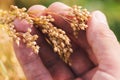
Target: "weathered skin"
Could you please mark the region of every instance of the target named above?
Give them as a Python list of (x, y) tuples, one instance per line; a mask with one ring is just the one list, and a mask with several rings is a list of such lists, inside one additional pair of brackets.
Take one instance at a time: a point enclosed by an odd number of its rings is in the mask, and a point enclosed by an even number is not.
[[(38, 29), (33, 28), (33, 34), (36, 33), (39, 35), (39, 39), (38, 39), (37, 43), (41, 46), (39, 56), (35, 54), (33, 54), (32, 50), (28, 48), (21, 42), (20, 47), (16, 46), (16, 44), (14, 44), (15, 51), (18, 59), (22, 66), (28, 80), (120, 80), (120, 47), (118, 42), (115, 36), (111, 30), (109, 28), (105, 17), (104, 14), (99, 11), (94, 11), (96, 12), (91, 13), (92, 16), (88, 23), (88, 27), (89, 26), (86, 31), (80, 31), (78, 37), (78, 39), (75, 39), (73, 35), (71, 34), (71, 30), (69, 26), (70, 26), (68, 22), (67, 22), (60, 16), (58, 16), (67, 12), (63, 12), (69, 7), (64, 4), (56, 2), (57, 3), (53, 3), (49, 8), (48, 6), (48, 9), (57, 14), (52, 14), (53, 17), (56, 18), (56, 22), (54, 24), (61, 28), (65, 30), (72, 41), (72, 45), (74, 50), (74, 52), (71, 57), (72, 65), (73, 66), (68, 67), (58, 56), (58, 55), (54, 53), (49, 44), (44, 40), (43, 35), (42, 33), (37, 30)], [(38, 16), (45, 14), (47, 12), (45, 7), (41, 6), (35, 8), (35, 6), (34, 6), (30, 8), (29, 12), (31, 11), (33, 12), (37, 10), (41, 11), (37, 13), (33, 13), (32, 15), (35, 16), (40, 17)], [(36, 15), (39, 13), (40, 15)], [(58, 14), (60, 15), (55, 15)], [(31, 55), (29, 54), (32, 53)]]

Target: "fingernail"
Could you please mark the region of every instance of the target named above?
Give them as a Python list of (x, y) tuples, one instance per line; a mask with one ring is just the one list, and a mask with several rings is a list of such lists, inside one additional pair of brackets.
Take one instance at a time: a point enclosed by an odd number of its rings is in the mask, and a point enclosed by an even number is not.
[(105, 16), (102, 12), (98, 11), (94, 12), (95, 15), (94, 16), (97, 22), (107, 25), (108, 28), (108, 26), (107, 21)]

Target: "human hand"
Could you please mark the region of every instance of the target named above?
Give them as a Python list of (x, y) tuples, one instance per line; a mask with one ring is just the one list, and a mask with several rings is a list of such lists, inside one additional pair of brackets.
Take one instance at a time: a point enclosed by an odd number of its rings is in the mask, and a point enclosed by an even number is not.
[[(80, 31), (77, 40), (73, 35), (69, 33), (70, 31), (70, 24), (63, 19), (60, 15), (64, 15), (64, 17), (67, 13), (67, 9), (70, 8), (64, 4), (56, 2), (49, 6), (47, 11), (45, 7), (39, 5), (31, 7), (28, 11), (28, 12), (32, 12), (32, 16), (34, 17), (38, 17), (49, 11), (56, 13), (58, 15), (52, 14), (51, 14), (55, 19), (54, 25), (56, 25), (56, 27), (62, 28), (67, 34), (70, 38), (72, 43), (73, 49), (73, 53), (70, 58), (71, 60), (71, 66), (66, 65), (58, 56), (58, 55), (54, 53), (53, 49), (50, 46), (45, 40), (43, 34), (35, 28), (33, 26), (32, 33), (35, 34), (35, 33), (39, 35), (39, 38), (37, 42), (41, 47), (39, 52), (39, 56), (33, 52), (30, 48), (28, 48), (21, 42), (19, 46), (17, 46), (14, 42), (14, 47), (16, 55), (23, 69), (28, 80), (120, 80), (120, 48), (119, 43), (116, 38), (114, 34), (109, 28), (105, 17), (104, 14), (99, 11), (95, 11), (91, 14), (92, 16), (88, 23), (88, 27), (86, 31)], [(24, 25), (25, 26), (28, 26), (28, 24), (23, 22), (24, 21), (18, 21), (16, 22), (15, 23), (17, 28), (21, 30), (25, 29)], [(19, 27), (22, 25), (23, 28)]]

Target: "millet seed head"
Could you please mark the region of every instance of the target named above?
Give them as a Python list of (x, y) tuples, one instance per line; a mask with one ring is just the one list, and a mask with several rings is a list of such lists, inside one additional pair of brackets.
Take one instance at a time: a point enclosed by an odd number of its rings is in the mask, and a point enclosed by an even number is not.
[(55, 21), (54, 20), (51, 15), (47, 15), (49, 16), (40, 16), (40, 18), (37, 18), (33, 20), (36, 25), (39, 25), (40, 30), (45, 34), (47, 34), (48, 37), (47, 42), (48, 42), (52, 45), (54, 52), (58, 53), (58, 55), (59, 55), (61, 59), (64, 59), (62, 60), (66, 63), (69, 63), (70, 65), (70, 60), (69, 59), (72, 52), (73, 52), (72, 47), (70, 43), (70, 40), (66, 34), (65, 31), (64, 31), (61, 29), (56, 28), (51, 22)]
[(71, 28), (73, 29), (73, 32), (76, 38), (78, 37), (78, 34), (79, 30), (85, 30), (88, 26), (87, 27), (87, 22), (88, 20), (91, 16), (88, 10), (87, 12), (87, 9), (82, 9), (82, 7), (80, 6), (74, 5), (70, 10), (68, 15), (73, 17), (73, 18), (69, 20), (71, 24)]
[(15, 27), (13, 23), (16, 18), (20, 19), (24, 19), (28, 21), (30, 23), (28, 24), (33, 24), (33, 22), (26, 11), (28, 9), (24, 8), (20, 9), (16, 6), (11, 5), (9, 11), (1, 10), (0, 11), (0, 24), (6, 25), (7, 27), (8, 33), (11, 38), (17, 43), (18, 46), (20, 42), (21, 39), (27, 46), (29, 44), (28, 48), (29, 47), (31, 47), (35, 53), (38, 53), (39, 49), (39, 48), (36, 43), (35, 40), (37, 40), (38, 36), (36, 35), (31, 35), (31, 29), (28, 29), (28, 31), (24, 33), (16, 31), (14, 27)]
[[(43, 16), (41, 16), (37, 18), (33, 18), (28, 15), (30, 14), (25, 11), (28, 9), (24, 8), (19, 9), (17, 6), (13, 6), (12, 4), (9, 11), (1, 10), (0, 11), (0, 24), (7, 25), (7, 29), (10, 37), (19, 45), (20, 41), (24, 42), (27, 46), (28, 47), (30, 47), (34, 52), (35, 53), (39, 53), (39, 48), (41, 48), (37, 45), (36, 40), (38, 39), (38, 35), (33, 35), (31, 34), (32, 30), (29, 28), (27, 32), (19, 32), (15, 30), (15, 26), (14, 26), (13, 22), (16, 18), (20, 19), (24, 19), (28, 21), (29, 23), (33, 25), (33, 24), (37, 25), (36, 28), (39, 28), (42, 32), (44, 34), (48, 36), (44, 38), (46, 39), (46, 40), (53, 48), (54, 52), (58, 53), (58, 54), (62, 60), (66, 63), (71, 64), (70, 61), (70, 56), (73, 52), (72, 45), (71, 46), (71, 41), (67, 35), (66, 36), (66, 32), (61, 29), (59, 29), (52, 24), (53, 21), (54, 23), (54, 20), (51, 15)], [(75, 4), (70, 10), (70, 14), (69, 12), (68, 16), (72, 16), (72, 19), (68, 19), (71, 25), (71, 28), (73, 29), (73, 33), (77, 38), (79, 30), (85, 30), (88, 26), (87, 27), (87, 22), (90, 16), (90, 13), (86, 10), (88, 9), (82, 9), (82, 7), (80, 6), (76, 6)]]

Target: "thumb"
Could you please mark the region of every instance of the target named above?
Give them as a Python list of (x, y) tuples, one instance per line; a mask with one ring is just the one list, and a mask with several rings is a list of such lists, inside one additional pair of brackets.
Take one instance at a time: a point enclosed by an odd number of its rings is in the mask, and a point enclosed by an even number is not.
[(90, 21), (88, 23), (89, 26), (87, 30), (87, 36), (88, 42), (90, 45), (98, 61), (99, 67), (98, 65), (98, 69), (99, 69), (111, 75), (112, 75), (118, 79), (116, 80), (120, 79), (120, 75), (119, 77), (120, 71), (120, 48), (119, 43), (116, 38), (113, 32), (109, 29), (106, 19), (105, 15), (99, 11), (96, 11), (92, 13), (92, 17)]

